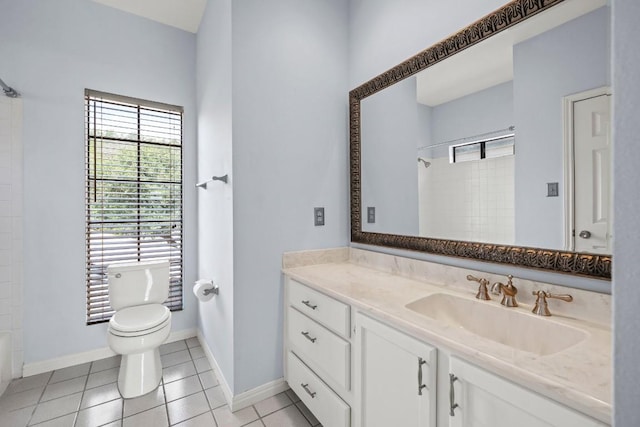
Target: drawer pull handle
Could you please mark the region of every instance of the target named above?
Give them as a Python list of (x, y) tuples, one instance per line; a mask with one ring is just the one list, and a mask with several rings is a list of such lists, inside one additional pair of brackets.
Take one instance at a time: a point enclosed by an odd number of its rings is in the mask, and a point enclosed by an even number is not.
[(312, 397), (310, 398), (315, 398), (316, 392), (311, 392), (308, 387), (308, 384), (305, 384), (301, 383), (301, 385), (306, 392)]
[(423, 377), (422, 366), (427, 363), (424, 359), (420, 358), (418, 360), (418, 395), (422, 396), (422, 390), (427, 387), (423, 382)]
[(312, 305), (309, 300), (303, 300), (302, 303), (303, 304), (312, 309), (312, 310), (316, 310), (317, 306), (318, 305)]
[(455, 414), (454, 410), (460, 406), (455, 402), (455, 395), (454, 382), (458, 380), (458, 377), (451, 373), (449, 374), (450, 384), (450, 390), (449, 394), (450, 402), (450, 416), (455, 416)]
[(318, 338), (314, 338), (310, 337), (309, 332), (301, 332), (302, 335), (314, 344), (317, 339)]

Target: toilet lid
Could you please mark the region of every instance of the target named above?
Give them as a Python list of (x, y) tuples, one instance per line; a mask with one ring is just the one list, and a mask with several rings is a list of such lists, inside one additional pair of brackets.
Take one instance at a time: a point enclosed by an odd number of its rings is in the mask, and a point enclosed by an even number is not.
[(170, 315), (169, 309), (163, 305), (159, 304), (148, 304), (139, 306), (127, 307), (116, 312), (109, 322), (112, 329), (124, 332), (135, 332), (147, 330), (155, 327), (166, 321)]

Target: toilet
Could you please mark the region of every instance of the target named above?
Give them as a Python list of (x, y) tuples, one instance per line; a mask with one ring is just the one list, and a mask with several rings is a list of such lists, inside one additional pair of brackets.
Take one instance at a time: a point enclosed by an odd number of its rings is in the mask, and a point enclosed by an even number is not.
[(171, 327), (171, 312), (162, 303), (168, 298), (169, 288), (169, 261), (149, 261), (108, 265), (107, 269), (110, 305), (116, 312), (109, 321), (108, 334), (108, 344), (113, 351), (122, 355), (118, 378), (118, 388), (123, 398), (132, 398), (151, 392), (159, 385), (162, 375), (162, 367), (158, 348), (168, 337)]

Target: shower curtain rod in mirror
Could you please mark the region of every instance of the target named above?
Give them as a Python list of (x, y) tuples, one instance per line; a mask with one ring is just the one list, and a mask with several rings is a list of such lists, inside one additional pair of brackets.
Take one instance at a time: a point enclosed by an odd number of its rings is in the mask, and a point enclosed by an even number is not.
[[(418, 147), (418, 150), (421, 150), (430, 148), (434, 148), (446, 145), (451, 145), (455, 143), (467, 143), (469, 144), (483, 142), (487, 142), (495, 140), (510, 138), (515, 136), (515, 126), (510, 126), (510, 127), (503, 129), (489, 132), (477, 135), (461, 138), (456, 139), (434, 144)], [(497, 134), (501, 134), (503, 133), (505, 134), (498, 136), (494, 136)]]
[(3, 90), (5, 95), (12, 98), (17, 98), (20, 94), (12, 88), (5, 84), (3, 80), (1, 78), (0, 80), (0, 86), (1, 86)]

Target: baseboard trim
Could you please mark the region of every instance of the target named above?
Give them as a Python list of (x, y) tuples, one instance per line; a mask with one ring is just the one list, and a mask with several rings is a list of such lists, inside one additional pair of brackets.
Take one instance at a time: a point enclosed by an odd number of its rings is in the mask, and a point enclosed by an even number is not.
[(245, 408), (265, 399), (276, 395), (287, 390), (289, 388), (287, 384), (284, 380), (284, 378), (280, 378), (247, 391), (234, 396), (232, 403), (230, 406), (232, 412)]
[(200, 329), (198, 329), (197, 333), (197, 337), (199, 341), (209, 363), (213, 369), (214, 369), (224, 395), (226, 401), (230, 408), (232, 408), (233, 394), (225, 377), (221, 370), (219, 365), (212, 352), (205, 340)]
[(285, 391), (289, 388), (283, 377), (237, 395), (233, 394), (211, 350), (208, 346), (200, 330), (198, 330), (197, 335), (199, 341), (211, 366), (214, 368), (224, 395), (232, 413), (250, 406), (260, 401)]
[[(108, 346), (84, 352), (67, 355), (60, 357), (23, 365), (22, 376), (26, 377), (43, 373), (76, 365), (95, 361), (116, 355)], [(169, 343), (194, 337), (197, 333), (196, 329), (188, 329), (184, 330), (171, 332), (165, 343)]]

